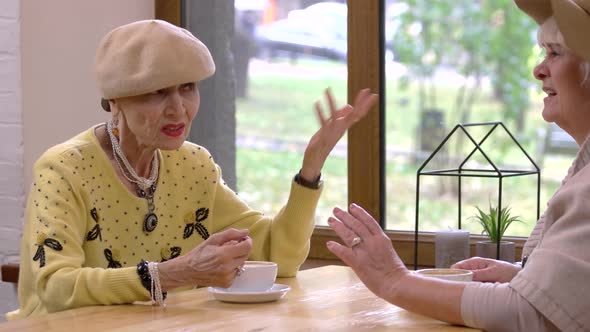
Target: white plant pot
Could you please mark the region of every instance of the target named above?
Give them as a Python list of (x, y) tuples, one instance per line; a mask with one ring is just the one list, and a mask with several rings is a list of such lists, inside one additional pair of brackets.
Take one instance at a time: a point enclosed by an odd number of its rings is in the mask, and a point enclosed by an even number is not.
[[(476, 243), (476, 256), (487, 258), (497, 259), (497, 242), (485, 241), (480, 241)], [(499, 259), (507, 262), (514, 263), (515, 261), (515, 243), (507, 241), (500, 241), (500, 255)]]

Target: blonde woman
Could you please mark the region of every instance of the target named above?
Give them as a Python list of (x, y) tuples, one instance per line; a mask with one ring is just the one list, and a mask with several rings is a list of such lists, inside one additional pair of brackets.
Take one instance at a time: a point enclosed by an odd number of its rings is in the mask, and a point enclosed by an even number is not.
[(353, 205), (346, 211), (336, 208), (329, 223), (348, 247), (331, 241), (327, 245), (329, 249), (354, 269), (362, 281), (378, 296), (400, 307), (450, 323), (470, 326), (490, 331), (590, 331), (590, 282), (590, 147), (590, 41), (587, 36), (590, 29), (590, 0), (516, 0), (517, 5), (540, 24), (539, 42), (545, 51), (545, 59), (534, 68), (534, 76), (539, 80), (546, 95), (542, 115), (546, 122), (554, 122), (571, 135), (581, 147), (561, 186), (550, 200), (546, 211), (540, 219), (525, 246), (521, 265), (480, 258), (474, 258), (458, 263), (454, 267), (473, 270), (475, 282), (467, 283), (424, 278), (409, 272), (396, 253), (389, 240), (372, 217), (359, 206)]

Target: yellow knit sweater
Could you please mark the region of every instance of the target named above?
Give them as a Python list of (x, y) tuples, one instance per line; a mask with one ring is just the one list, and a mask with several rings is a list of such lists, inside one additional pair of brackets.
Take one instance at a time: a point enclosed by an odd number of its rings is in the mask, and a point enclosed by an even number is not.
[(136, 266), (140, 260), (161, 261), (187, 253), (211, 234), (230, 228), (249, 229), (254, 242), (250, 259), (278, 262), (280, 276), (294, 276), (308, 254), (310, 237), (314, 227), (314, 213), (321, 190), (311, 190), (293, 182), (287, 205), (273, 218), (263, 216), (260, 212), (250, 209), (222, 180), (221, 171), (205, 148), (186, 142), (177, 151), (160, 151), (160, 172), (154, 197), (155, 212), (159, 220), (156, 230), (147, 234), (143, 229), (143, 221), (147, 211), (147, 201), (132, 194), (120, 181), (94, 134), (94, 127), (71, 139), (48, 150), (35, 164), (32, 185), (28, 199), (22, 243), (18, 294), (21, 308), (6, 315), (8, 319), (20, 318), (89, 305), (118, 304), (149, 300), (149, 293), (142, 285), (136, 271)]

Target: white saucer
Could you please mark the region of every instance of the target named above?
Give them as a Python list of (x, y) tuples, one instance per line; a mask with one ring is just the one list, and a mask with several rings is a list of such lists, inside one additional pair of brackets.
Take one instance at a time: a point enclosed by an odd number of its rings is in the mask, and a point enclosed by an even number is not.
[(274, 284), (271, 289), (259, 292), (231, 291), (225, 288), (213, 287), (209, 287), (208, 290), (213, 295), (215, 299), (226, 302), (243, 303), (258, 303), (276, 301), (280, 299), (290, 290), (290, 286), (282, 284)]

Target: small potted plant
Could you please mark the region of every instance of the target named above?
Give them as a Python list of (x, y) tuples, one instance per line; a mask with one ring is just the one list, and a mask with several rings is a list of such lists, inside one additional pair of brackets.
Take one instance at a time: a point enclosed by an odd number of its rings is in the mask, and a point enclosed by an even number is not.
[[(514, 242), (502, 241), (503, 234), (513, 222), (522, 222), (519, 216), (513, 216), (509, 207), (502, 208), (498, 216), (498, 208), (494, 207), (490, 204), (488, 213), (477, 207), (476, 208), (478, 213), (470, 218), (481, 225), (483, 229), (481, 233), (489, 236), (489, 241), (480, 241), (476, 243), (476, 255), (480, 257), (499, 259), (505, 261), (513, 263), (515, 260), (515, 249)], [(498, 241), (500, 244), (500, 256), (497, 258), (497, 247)]]

